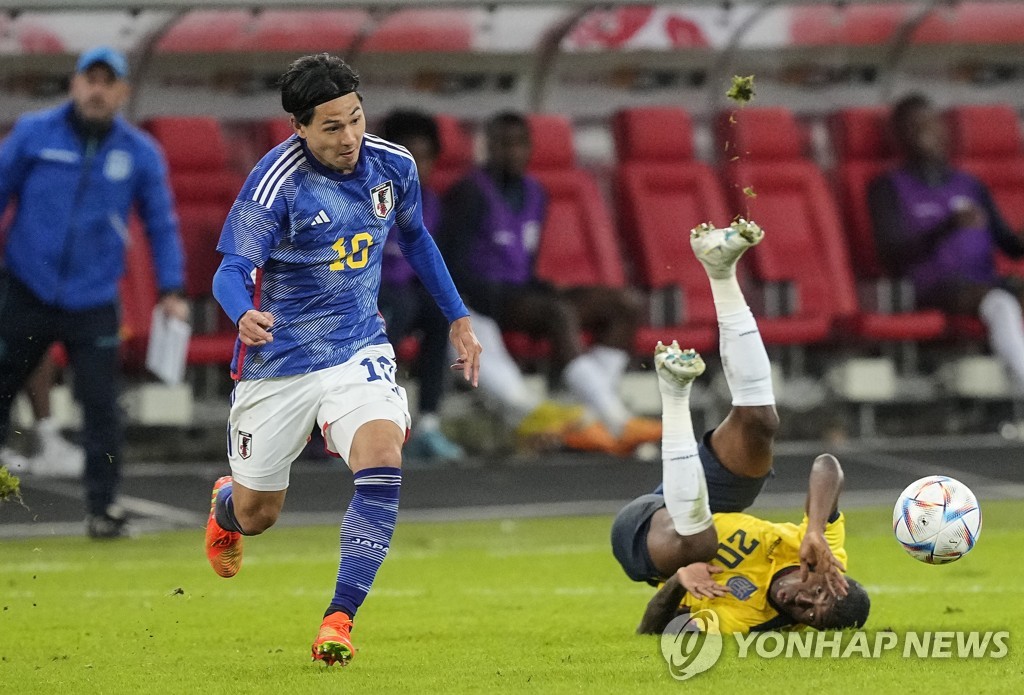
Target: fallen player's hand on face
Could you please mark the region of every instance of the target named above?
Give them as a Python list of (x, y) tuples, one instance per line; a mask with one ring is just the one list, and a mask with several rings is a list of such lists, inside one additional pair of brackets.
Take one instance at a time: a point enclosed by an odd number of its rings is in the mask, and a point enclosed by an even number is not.
[(822, 533), (817, 531), (809, 531), (804, 537), (799, 551), (800, 563), (800, 581), (806, 581), (812, 573), (823, 577), (828, 590), (837, 597), (845, 597), (848, 592), (848, 582), (843, 573), (845, 569), (844, 565), (836, 558)]
[(238, 322), (239, 336), (245, 346), (258, 347), (273, 341), (273, 337), (269, 330), (274, 324), (274, 316), (268, 312), (261, 312), (254, 309), (246, 312)]
[(450, 340), (456, 351), (458, 358), (451, 368), (463, 372), (464, 378), (476, 387), (478, 383), (482, 347), (473, 331), (469, 317), (464, 317), (452, 322), (450, 330)]
[(711, 599), (728, 595), (729, 591), (725, 587), (714, 580), (713, 575), (723, 572), (722, 568), (703, 562), (697, 562), (681, 568), (676, 573), (677, 578), (681, 585), (693, 596)]

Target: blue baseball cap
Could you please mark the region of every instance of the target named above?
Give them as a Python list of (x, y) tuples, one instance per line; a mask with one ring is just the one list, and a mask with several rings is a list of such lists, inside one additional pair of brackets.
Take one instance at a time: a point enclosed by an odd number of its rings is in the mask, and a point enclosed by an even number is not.
[(105, 45), (87, 50), (80, 55), (76, 65), (76, 73), (84, 72), (96, 64), (100, 63), (109, 67), (118, 79), (124, 79), (128, 73), (128, 64), (124, 54), (111, 47)]

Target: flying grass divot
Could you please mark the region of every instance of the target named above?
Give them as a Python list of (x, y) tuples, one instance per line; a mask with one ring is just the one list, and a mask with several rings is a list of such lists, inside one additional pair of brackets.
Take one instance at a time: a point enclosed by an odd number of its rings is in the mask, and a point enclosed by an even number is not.
[(755, 95), (754, 86), (754, 75), (746, 76), (733, 76), (731, 86), (725, 95), (730, 99), (741, 104), (745, 104), (751, 101)]
[(5, 502), (12, 498), (20, 501), (21, 497), (20, 492), (20, 479), (10, 473), (6, 467), (0, 466), (0, 502)]

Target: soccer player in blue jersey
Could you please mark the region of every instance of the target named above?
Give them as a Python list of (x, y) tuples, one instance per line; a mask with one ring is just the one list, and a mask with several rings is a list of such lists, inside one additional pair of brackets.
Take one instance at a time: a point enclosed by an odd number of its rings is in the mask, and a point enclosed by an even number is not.
[(207, 556), (216, 573), (229, 578), (241, 569), (242, 536), (260, 534), (275, 523), (285, 500), (291, 463), (302, 450), (314, 425), (320, 428), (329, 452), (341, 457), (353, 472), (355, 491), (341, 525), (341, 556), (335, 591), (311, 650), (314, 660), (345, 665), (354, 655), (350, 634), (353, 619), (387, 553), (397, 518), (403, 443), (411, 424), (405, 392), (395, 381), (395, 356), (377, 307), (383, 251), (388, 233), (394, 226), (402, 251), (450, 323), (450, 338), (458, 357), (455, 365), (475, 387), (478, 380), (480, 348), (464, 306), (422, 218), (420, 183), (412, 156), (403, 148), (366, 132), (358, 75), (339, 58), (322, 54), (297, 59), (280, 79), (282, 106), (291, 116), (295, 134), (269, 152), (254, 168), (228, 215), (217, 249), (224, 255), (214, 279), (214, 295), (240, 331), (231, 370), (236, 381), (229, 418), (228, 455), (232, 473), (215, 482), (206, 533)]

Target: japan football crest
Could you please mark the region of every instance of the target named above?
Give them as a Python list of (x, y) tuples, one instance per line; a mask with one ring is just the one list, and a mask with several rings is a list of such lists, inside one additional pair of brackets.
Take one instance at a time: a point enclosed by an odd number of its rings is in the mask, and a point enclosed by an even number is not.
[(238, 452), (240, 457), (243, 459), (249, 459), (252, 452), (252, 434), (239, 430)]
[(381, 219), (386, 219), (394, 208), (395, 201), (392, 182), (389, 180), (374, 187), (370, 191), (371, 201), (375, 215)]

